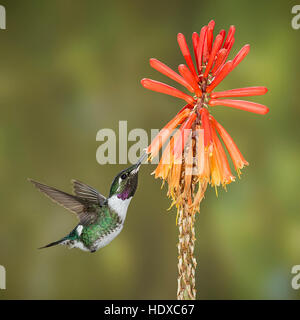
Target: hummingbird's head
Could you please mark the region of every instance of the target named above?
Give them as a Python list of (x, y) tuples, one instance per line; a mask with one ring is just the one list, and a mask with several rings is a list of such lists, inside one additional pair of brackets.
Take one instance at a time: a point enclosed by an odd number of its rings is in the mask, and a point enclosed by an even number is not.
[(138, 182), (138, 174), (141, 163), (141, 161), (139, 161), (139, 162), (132, 166), (120, 172), (114, 179), (111, 186), (109, 197), (111, 197), (116, 194), (118, 198), (124, 200), (131, 198), (134, 195), (137, 188)]

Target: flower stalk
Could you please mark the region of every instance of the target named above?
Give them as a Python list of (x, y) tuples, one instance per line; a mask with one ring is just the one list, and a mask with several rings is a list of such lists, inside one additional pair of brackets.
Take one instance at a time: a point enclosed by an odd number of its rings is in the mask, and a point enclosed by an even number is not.
[(189, 208), (189, 203), (188, 205), (187, 199), (184, 199), (183, 205), (179, 212), (178, 223), (179, 234), (178, 249), (178, 279), (177, 300), (196, 300), (196, 292), (195, 275), (197, 264), (196, 260), (194, 256), (195, 238), (195, 230), (194, 225), (195, 217)]

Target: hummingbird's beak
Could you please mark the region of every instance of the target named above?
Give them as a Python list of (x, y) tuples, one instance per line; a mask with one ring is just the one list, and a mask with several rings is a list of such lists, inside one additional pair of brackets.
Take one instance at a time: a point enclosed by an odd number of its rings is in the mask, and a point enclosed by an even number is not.
[(139, 167), (142, 163), (147, 157), (149, 155), (146, 153), (144, 153), (139, 159), (137, 163), (135, 164)]
[(147, 157), (147, 153), (144, 153), (139, 159), (135, 165), (134, 164), (134, 168), (131, 172), (131, 174), (136, 174), (139, 170), (140, 167), (142, 163), (145, 159)]

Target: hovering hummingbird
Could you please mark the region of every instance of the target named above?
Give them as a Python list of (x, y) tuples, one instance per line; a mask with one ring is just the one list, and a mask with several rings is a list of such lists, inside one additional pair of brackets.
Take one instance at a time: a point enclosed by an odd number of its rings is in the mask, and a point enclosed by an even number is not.
[(74, 195), (70, 194), (29, 179), (37, 188), (52, 200), (77, 215), (79, 223), (68, 235), (61, 239), (45, 246), (39, 249), (55, 246), (59, 244), (68, 246), (70, 248), (78, 248), (84, 251), (94, 252), (110, 243), (113, 239), (117, 237), (123, 228), (129, 204), (136, 191), (138, 183), (138, 174), (140, 166), (146, 155), (145, 153), (136, 164), (120, 172), (113, 180), (108, 198), (106, 198), (95, 189), (77, 180), (72, 180)]

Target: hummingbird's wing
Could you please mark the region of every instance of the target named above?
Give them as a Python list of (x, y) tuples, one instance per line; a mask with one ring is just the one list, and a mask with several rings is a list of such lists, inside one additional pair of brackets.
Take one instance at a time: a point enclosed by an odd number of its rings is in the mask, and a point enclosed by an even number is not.
[(88, 201), (101, 206), (105, 203), (107, 199), (95, 189), (94, 188), (83, 183), (77, 180), (72, 180), (73, 186), (73, 190), (76, 196), (82, 199), (84, 199), (88, 200)]
[(80, 224), (84, 225), (88, 225), (93, 223), (97, 220), (98, 216), (97, 212), (95, 210), (91, 210), (89, 201), (67, 193), (41, 183), (35, 181), (31, 179), (29, 179), (35, 186), (37, 188), (43, 193), (47, 196), (53, 201), (62, 206), (68, 210), (76, 214), (80, 221)]

